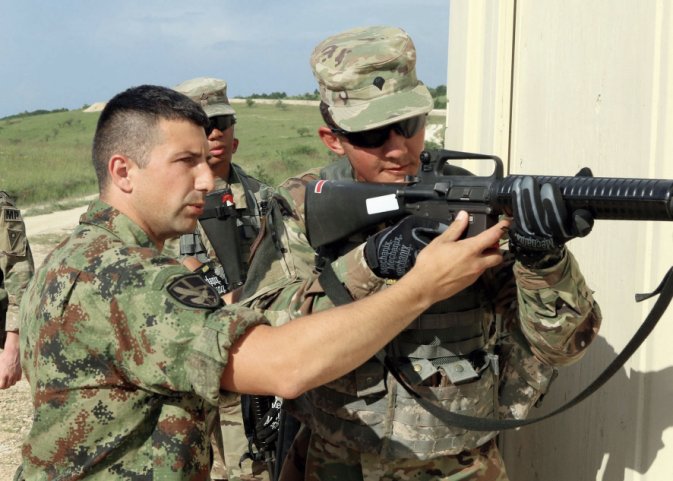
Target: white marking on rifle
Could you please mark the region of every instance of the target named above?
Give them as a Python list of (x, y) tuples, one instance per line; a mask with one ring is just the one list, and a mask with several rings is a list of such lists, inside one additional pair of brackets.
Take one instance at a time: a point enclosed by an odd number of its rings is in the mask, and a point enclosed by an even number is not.
[(370, 198), (366, 199), (366, 205), (367, 213), (371, 215), (380, 213), (400, 210), (399, 202), (395, 194), (387, 194), (387, 195)]

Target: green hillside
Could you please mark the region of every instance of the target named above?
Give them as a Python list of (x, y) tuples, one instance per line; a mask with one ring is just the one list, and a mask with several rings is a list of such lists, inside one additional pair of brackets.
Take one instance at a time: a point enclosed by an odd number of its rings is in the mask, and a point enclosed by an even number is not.
[[(57, 204), (97, 192), (96, 180), (90, 161), (91, 142), (99, 113), (88, 113), (78, 110), (8, 118), (0, 120), (0, 189), (7, 191), (16, 198), (19, 206), (24, 208), (37, 204)], [(233, 159), (251, 174), (272, 185), (277, 184), (289, 176), (329, 162), (330, 156), (316, 134), (316, 130), (321, 124), (320, 114), (316, 106), (290, 105), (282, 102), (267, 104), (256, 102), (251, 104), (236, 104), (237, 116), (236, 135), (240, 140), (240, 146)], [(443, 117), (430, 117), (430, 123), (443, 123)]]

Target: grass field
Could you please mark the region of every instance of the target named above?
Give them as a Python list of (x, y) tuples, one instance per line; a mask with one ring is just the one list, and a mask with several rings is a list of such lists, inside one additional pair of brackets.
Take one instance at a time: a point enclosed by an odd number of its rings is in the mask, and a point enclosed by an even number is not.
[[(46, 204), (56, 208), (67, 205), (73, 199), (97, 193), (97, 186), (90, 158), (92, 137), (99, 114), (75, 110), (0, 120), (0, 189), (8, 191), (22, 208)], [(329, 162), (332, 158), (317, 136), (315, 131), (322, 123), (316, 106), (256, 103), (252, 106), (236, 104), (237, 116), (236, 135), (240, 141), (238, 152), (234, 156), (234, 161), (242, 166), (250, 174), (274, 186), (289, 176)], [(443, 123), (443, 117), (429, 117), (431, 123)]]

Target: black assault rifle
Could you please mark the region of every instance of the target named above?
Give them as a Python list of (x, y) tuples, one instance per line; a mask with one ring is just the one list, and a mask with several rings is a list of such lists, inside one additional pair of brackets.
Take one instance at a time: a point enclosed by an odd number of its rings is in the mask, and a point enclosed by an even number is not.
[[(314, 249), (327, 252), (341, 240), (359, 232), (365, 232), (380, 224), (393, 222), (405, 216), (413, 214), (450, 223), (461, 209), (471, 214), (466, 236), (475, 235), (496, 224), (501, 214), (512, 215), (512, 185), (517, 176), (504, 177), (502, 161), (495, 156), (444, 150), (421, 153), (421, 165), (419, 175), (409, 177), (405, 183), (391, 184), (360, 183), (351, 181), (313, 181), (307, 185), (305, 201), (305, 219), (308, 240)], [(673, 221), (673, 180), (654, 179), (546, 176), (534, 176), (539, 183), (552, 183), (558, 186), (569, 210), (585, 209), (591, 212), (595, 219)], [(509, 429), (531, 424), (559, 413), (579, 403), (600, 387), (619, 370), (651, 332), (673, 298), (673, 268), (671, 268), (653, 293), (636, 295), (637, 302), (658, 295), (658, 299), (643, 323), (623, 350), (594, 382), (564, 405), (543, 416), (523, 420), (475, 418), (446, 411), (432, 400), (422, 396), (397, 375), (399, 383), (411, 393), (424, 408), (448, 424), (471, 430), (486, 431)], [(491, 159), (496, 166), (491, 176), (477, 176), (447, 161), (463, 159)], [(343, 303), (343, 294), (333, 293), (326, 286), (334, 283), (330, 281), (324, 285), (334, 303)]]
[[(409, 177), (407, 183), (389, 184), (360, 183), (349, 181), (313, 181), (307, 186), (305, 204), (306, 231), (310, 244), (316, 249), (340, 240), (377, 224), (394, 221), (410, 214), (451, 222), (459, 210), (466, 210), (471, 216), (466, 236), (477, 234), (495, 224), (501, 214), (511, 215), (511, 190), (514, 180), (521, 177), (516, 175), (504, 177), (502, 160), (495, 156), (444, 150), (422, 152), (420, 170), (417, 176)], [(673, 221), (673, 180), (625, 178), (534, 176), (539, 183), (552, 183), (558, 185), (570, 211), (580, 208), (589, 210), (596, 219)], [(490, 159), (496, 164), (492, 175), (486, 177), (473, 175), (466, 170), (449, 164), (449, 160)]]

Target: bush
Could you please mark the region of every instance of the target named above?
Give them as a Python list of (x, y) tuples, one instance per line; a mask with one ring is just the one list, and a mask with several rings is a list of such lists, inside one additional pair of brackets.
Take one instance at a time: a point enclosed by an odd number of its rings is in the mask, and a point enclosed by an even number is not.
[(261, 165), (257, 165), (252, 171), (251, 174), (254, 178), (267, 185), (273, 186), (276, 183), (274, 178), (269, 175)]

